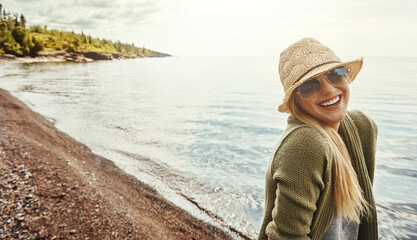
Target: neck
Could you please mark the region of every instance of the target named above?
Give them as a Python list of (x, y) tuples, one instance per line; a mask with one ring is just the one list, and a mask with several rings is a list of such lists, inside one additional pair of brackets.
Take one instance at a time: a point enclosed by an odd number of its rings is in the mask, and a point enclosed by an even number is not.
[(338, 132), (340, 124), (340, 122), (336, 122), (338, 123), (332, 123), (327, 125), (332, 128), (337, 132)]

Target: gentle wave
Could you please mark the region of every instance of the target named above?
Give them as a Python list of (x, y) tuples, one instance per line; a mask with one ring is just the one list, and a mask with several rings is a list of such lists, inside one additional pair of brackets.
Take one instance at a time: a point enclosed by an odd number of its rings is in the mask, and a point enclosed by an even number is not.
[[(164, 59), (143, 59), (83, 64), (66, 63), (0, 64), (0, 86), (10, 91), (43, 115), (55, 120), (56, 126), (90, 147), (96, 152), (116, 162), (122, 169), (155, 186), (163, 194), (168, 195), (172, 192), (180, 198), (184, 195), (212, 213), (237, 230), (255, 239), (262, 220), (264, 195), (264, 178), (271, 151), (286, 126), (286, 115), (277, 113), (277, 107), (283, 97), (282, 90), (276, 68), (277, 59), (263, 58), (168, 58)], [(362, 110), (377, 122), (379, 130), (374, 189), (379, 217), (380, 234), (382, 239), (416, 239), (417, 169), (417, 110), (414, 106), (417, 102), (415, 78), (417, 58), (370, 58), (351, 87), (351, 108)], [(405, 84), (398, 85), (398, 78)]]

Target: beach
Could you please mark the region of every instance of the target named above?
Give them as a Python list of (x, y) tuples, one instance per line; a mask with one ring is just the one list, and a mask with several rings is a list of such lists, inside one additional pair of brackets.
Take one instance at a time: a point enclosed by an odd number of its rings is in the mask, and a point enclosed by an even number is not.
[(197, 219), (159, 195), (156, 191), (120, 169), (111, 161), (95, 154), (87, 147), (55, 128), (54, 124), (32, 110), (22, 102), (4, 90), (0, 89), (0, 211), (0, 239), (16, 239), (20, 238), (35, 239), (234, 239), (223, 230)]
[[(285, 129), (288, 115), (278, 113), (276, 107), (283, 97), (277, 93), (282, 91), (276, 72), (270, 70), (276, 67), (276, 58), (172, 57), (168, 58), (146, 58), (117, 61), (94, 61), (87, 64), (70, 62), (8, 63), (0, 64), (0, 88), (5, 89), (51, 122), (57, 128), (88, 147), (92, 152), (110, 160), (119, 168), (157, 191), (161, 196), (200, 219), (218, 226), (223, 222), (232, 233), (232, 228), (252, 239), (256, 239), (263, 216), (265, 172), (273, 146)], [(374, 119), (379, 128), (374, 191), (377, 206), (379, 226), (381, 239), (416, 239), (417, 203), (414, 189), (417, 183), (416, 171), (417, 147), (416, 109), (412, 107), (417, 98), (409, 88), (414, 86), (416, 58), (366, 58), (366, 68), (350, 86), (351, 90), (350, 109), (359, 109)], [(0, 141), (5, 143), (4, 130), (14, 125), (13, 131), (26, 131), (23, 123), (12, 125), (3, 119), (0, 130)], [(8, 133), (18, 145), (27, 146), (28, 136)], [(82, 178), (98, 177), (93, 170), (80, 170)], [(0, 119), (7, 115), (4, 111), (12, 112), (17, 110), (2, 107)], [(399, 86), (396, 80), (399, 71), (404, 85)], [(72, 164), (74, 160), (55, 154), (66, 162)], [(12, 173), (20, 169), (9, 168), (1, 172)], [(1, 187), (1, 200), (6, 191)]]

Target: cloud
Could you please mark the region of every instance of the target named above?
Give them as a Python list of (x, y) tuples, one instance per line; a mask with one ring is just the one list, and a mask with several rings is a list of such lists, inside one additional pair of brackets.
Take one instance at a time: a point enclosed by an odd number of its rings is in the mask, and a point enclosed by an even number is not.
[(97, 8), (107, 8), (112, 6), (113, 1), (103, 0), (95, 0), (91, 1), (87, 1), (89, 2), (81, 1), (76, 1), (81, 3), (84, 2), (85, 2), (85, 5)]
[(118, 0), (114, 1), (100, 0), (91, 0), (87, 1), (81, 0), (69, 0), (65, 1), (45, 0), (38, 0), (34, 8), (33, 1), (23, 0), (12, 1), (19, 11), (29, 19), (29, 24), (36, 25), (46, 25), (51, 28), (65, 29), (70, 30), (85, 30), (98, 31), (101, 29), (110, 29), (123, 28), (134, 25), (139, 23), (144, 24), (151, 22), (153, 15), (161, 10), (158, 0), (151, 1), (147, 0), (136, 1), (130, 0)]
[(126, 42), (135, 42), (135, 44), (182, 55), (252, 55), (279, 54), (282, 49), (302, 37), (311, 36), (323, 41), (344, 55), (356, 55), (360, 53), (364, 55), (416, 55), (413, 45), (416, 40), (415, 27), (417, 23), (417, 16), (414, 12), (417, 6), (417, 0), (364, 0), (344, 1), (318, 0), (313, 2), (308, 0), (290, 1), (265, 0), (261, 1), (239, 0), (115, 0), (6, 0), (3, 7), (13, 13), (23, 13), (30, 25), (47, 25), (49, 29), (53, 28), (85, 33), (97, 37)]

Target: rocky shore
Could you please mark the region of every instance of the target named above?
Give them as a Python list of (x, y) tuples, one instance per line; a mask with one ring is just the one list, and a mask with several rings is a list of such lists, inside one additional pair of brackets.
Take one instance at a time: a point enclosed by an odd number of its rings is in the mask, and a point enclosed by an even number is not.
[(156, 191), (119, 169), (110, 161), (92, 153), (90, 149), (58, 130), (43, 117), (32, 111), (23, 103), (0, 88), (0, 239), (233, 239), (228, 233), (193, 217), (188, 213), (162, 198)]
[[(136, 58), (140, 58), (140, 56), (133, 57), (119, 53), (111, 53), (88, 51), (73, 52), (59, 51), (53, 51), (49, 52), (43, 52), (39, 53), (36, 57), (25, 56), (21, 57), (15, 56), (16, 55), (6, 54), (0, 55), (0, 62), (17, 62), (21, 63), (44, 62), (89, 62), (99, 60), (114, 60)], [(171, 56), (166, 54), (161, 54), (160, 58), (161, 57)]]

